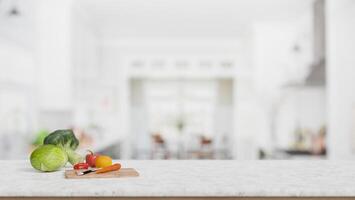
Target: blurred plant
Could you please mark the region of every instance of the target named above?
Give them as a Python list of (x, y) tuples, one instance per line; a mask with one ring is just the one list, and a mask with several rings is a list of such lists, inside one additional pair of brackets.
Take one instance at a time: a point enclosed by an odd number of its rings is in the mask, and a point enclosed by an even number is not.
[(180, 134), (181, 134), (184, 129), (185, 125), (185, 122), (183, 118), (181, 117), (178, 119), (177, 119), (176, 123), (176, 127), (178, 130)]
[(49, 131), (47, 130), (41, 129), (43, 130), (39, 130), (38, 133), (37, 131), (34, 139), (32, 142), (32, 145), (37, 146), (42, 145), (44, 141), (45, 137), (49, 135)]

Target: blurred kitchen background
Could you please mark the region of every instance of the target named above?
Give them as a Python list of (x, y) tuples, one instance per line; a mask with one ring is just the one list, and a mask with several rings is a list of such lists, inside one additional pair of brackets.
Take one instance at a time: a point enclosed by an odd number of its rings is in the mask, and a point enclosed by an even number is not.
[(73, 129), (81, 142), (80, 151), (90, 150), (108, 154), (118, 159), (232, 159), (241, 160), (264, 159), (350, 159), (355, 157), (355, 0), (0, 0), (0, 159), (26, 159), (33, 147), (40, 144), (48, 133), (57, 129)]

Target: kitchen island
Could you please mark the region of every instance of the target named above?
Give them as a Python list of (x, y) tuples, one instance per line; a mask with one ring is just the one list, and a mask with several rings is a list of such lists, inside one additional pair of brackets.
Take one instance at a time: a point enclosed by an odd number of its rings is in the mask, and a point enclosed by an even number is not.
[(73, 198), (84, 199), (105, 197), (105, 199), (179, 199), (183, 198), (192, 199), (218, 198), (225, 199), (288, 199), (297, 197), (308, 199), (312, 198), (329, 199), (351, 198), (355, 196), (355, 162), (351, 161), (225, 161), (178, 161), (119, 161), (123, 167), (135, 168), (140, 173), (139, 177), (108, 179), (64, 179), (64, 170), (50, 173), (42, 173), (34, 170), (30, 165), (29, 161), (0, 161), (1, 168), (0, 175), (0, 199), (16, 199), (20, 198), (37, 199), (41, 197), (48, 199), (62, 199)]

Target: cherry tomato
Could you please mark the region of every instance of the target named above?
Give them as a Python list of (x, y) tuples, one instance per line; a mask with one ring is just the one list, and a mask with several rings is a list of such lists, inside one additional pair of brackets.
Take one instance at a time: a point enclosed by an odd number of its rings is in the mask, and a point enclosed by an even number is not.
[(76, 164), (72, 167), (76, 170), (84, 169), (88, 169), (89, 168), (89, 164), (87, 163), (78, 163)]

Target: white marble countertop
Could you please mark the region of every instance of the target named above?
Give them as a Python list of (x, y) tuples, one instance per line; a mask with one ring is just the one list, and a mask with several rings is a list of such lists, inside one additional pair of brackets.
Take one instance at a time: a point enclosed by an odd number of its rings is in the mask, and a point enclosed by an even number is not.
[(194, 197), (216, 196), (225, 197), (274, 197), (278, 196), (289, 197), (302, 196), (307, 197), (316, 196), (320, 197), (329, 196), (346, 197), (355, 195), (355, 161), (340, 161), (336, 162), (326, 161), (121, 161), (123, 167), (133, 167), (140, 173), (140, 177), (130, 178), (73, 180), (64, 178), (64, 170), (50, 173), (43, 173), (35, 171), (30, 165), (29, 161), (0, 161), (1, 168), (0, 175), (0, 196), (62, 196), (66, 197), (77, 196), (90, 196), (129, 197), (133, 196), (140, 197), (181, 197), (185, 196)]

